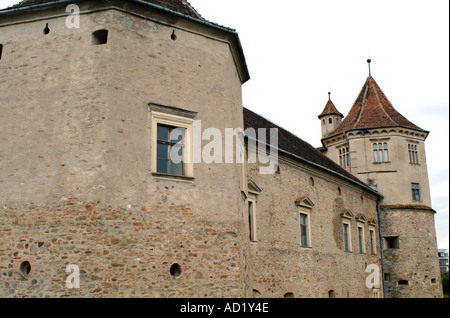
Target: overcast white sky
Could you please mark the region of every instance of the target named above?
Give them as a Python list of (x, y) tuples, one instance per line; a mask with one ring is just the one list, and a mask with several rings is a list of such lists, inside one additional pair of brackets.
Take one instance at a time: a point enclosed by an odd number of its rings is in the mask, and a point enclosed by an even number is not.
[[(358, 0), (189, 0), (205, 19), (238, 30), (252, 79), (243, 86), (244, 106), (266, 117), (316, 147), (320, 146), (320, 123), (317, 116), (324, 109), (330, 89), (332, 99), (339, 111), (347, 115), (368, 75), (367, 59), (372, 58), (372, 75), (393, 105), (401, 114), (420, 127), (431, 132), (426, 142), (427, 160), (431, 187), (432, 207), (437, 211), (436, 222), (439, 248), (449, 248), (449, 0), (380, 0), (374, 1)], [(0, 8), (21, 2), (16, 0), (0, 0)]]

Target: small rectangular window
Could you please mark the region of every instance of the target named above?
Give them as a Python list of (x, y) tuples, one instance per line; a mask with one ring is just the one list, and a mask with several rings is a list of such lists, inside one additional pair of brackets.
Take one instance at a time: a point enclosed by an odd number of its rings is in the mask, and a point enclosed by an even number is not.
[(301, 242), (301, 246), (303, 247), (307, 247), (309, 246), (308, 237), (308, 216), (305, 214), (300, 213), (300, 226)]
[(108, 30), (107, 30), (101, 29), (103, 30), (98, 30), (92, 33), (92, 44), (95, 45), (99, 45), (106, 44), (108, 39)]
[(410, 163), (414, 164), (418, 164), (418, 154), (417, 145), (409, 144), (408, 143), (408, 148)]
[(1, 43), (0, 45), (0, 59), (1, 61), (2, 55), (3, 46)]
[(391, 236), (389, 237), (385, 237), (386, 247), (388, 249), (398, 249), (399, 247), (399, 237), (397, 236)]
[(420, 191), (419, 184), (417, 183), (412, 183), (412, 197), (413, 201), (420, 201)]
[(344, 250), (348, 252), (351, 251), (350, 236), (350, 226), (348, 223), (344, 223), (343, 225), (344, 237)]
[(359, 247), (359, 252), (361, 253), (365, 253), (364, 244), (365, 246), (364, 237), (364, 231), (363, 227), (359, 226), (358, 225), (358, 229)]
[(257, 242), (256, 229), (256, 219), (255, 206), (255, 202), (249, 200), (248, 203), (248, 209), (249, 229), (249, 238), (251, 242)]
[(370, 240), (371, 254), (374, 255), (375, 253), (375, 234), (374, 230), (371, 229), (370, 232)]
[(157, 172), (159, 173), (184, 176), (183, 161), (183, 137), (185, 129), (184, 128), (172, 127), (159, 124), (157, 126)]

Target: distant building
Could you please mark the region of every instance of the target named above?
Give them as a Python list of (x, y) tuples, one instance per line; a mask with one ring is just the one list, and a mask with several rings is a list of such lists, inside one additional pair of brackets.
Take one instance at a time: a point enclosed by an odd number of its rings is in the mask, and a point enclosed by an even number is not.
[(449, 257), (448, 250), (446, 249), (438, 249), (438, 253), (440, 268), (441, 271), (449, 271)]

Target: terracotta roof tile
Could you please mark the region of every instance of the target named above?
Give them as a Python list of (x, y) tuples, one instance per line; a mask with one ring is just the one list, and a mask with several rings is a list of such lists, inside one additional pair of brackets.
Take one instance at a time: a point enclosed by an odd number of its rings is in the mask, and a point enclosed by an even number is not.
[(337, 109), (331, 100), (332, 99), (329, 99), (324, 109), (320, 115), (318, 117), (320, 118), (327, 115), (338, 115), (342, 117), (344, 117)]
[(250, 110), (244, 107), (243, 109), (244, 117), (244, 129), (253, 128), (258, 132), (258, 128), (266, 128), (266, 141), (270, 142), (270, 128), (278, 128), (278, 148), (294, 155), (314, 164), (318, 165), (354, 181), (355, 182), (367, 188), (367, 185), (324, 155), (308, 143), (286, 130), (278, 126)]
[(414, 129), (424, 131), (424, 130), (414, 124), (407, 119), (394, 109), (394, 108), (373, 78), (369, 76), (349, 113), (338, 127), (327, 136), (330, 136), (354, 129), (366, 129), (380, 127), (396, 127), (400, 126)]
[[(143, 1), (157, 5), (165, 8), (182, 14), (188, 16), (198, 19), (203, 19), (199, 13), (191, 6), (187, 0), (141, 0)], [(35, 5), (55, 3), (61, 0), (24, 0), (19, 3), (9, 8), (1, 10), (0, 11), (11, 9), (15, 9), (22, 8)], [(72, 2), (77, 2), (76, 0)]]

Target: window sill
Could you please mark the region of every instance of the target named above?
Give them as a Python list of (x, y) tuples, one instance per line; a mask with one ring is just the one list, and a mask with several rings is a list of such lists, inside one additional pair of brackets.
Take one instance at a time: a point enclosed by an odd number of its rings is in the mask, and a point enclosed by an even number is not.
[(175, 181), (186, 182), (190, 183), (195, 181), (195, 178), (193, 177), (184, 176), (174, 175), (159, 173), (151, 173), (151, 175), (153, 179), (162, 180)]
[(310, 250), (312, 250), (312, 247), (310, 246), (300, 246), (300, 248)]
[(388, 164), (392, 162), (390, 161), (385, 161), (381, 162), (373, 162), (373, 164)]

